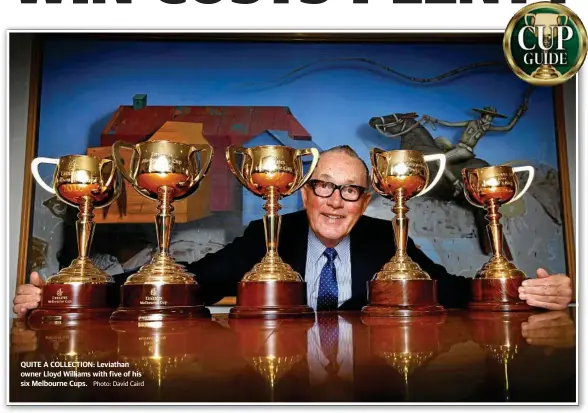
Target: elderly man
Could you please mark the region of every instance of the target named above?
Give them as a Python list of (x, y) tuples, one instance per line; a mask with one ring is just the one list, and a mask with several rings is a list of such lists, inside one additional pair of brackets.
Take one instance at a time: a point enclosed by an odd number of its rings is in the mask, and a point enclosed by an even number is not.
[[(279, 254), (293, 269), (301, 274), (307, 284), (308, 305), (318, 311), (339, 310), (358, 310), (367, 303), (367, 282), (390, 258), (395, 251), (393, 231), (390, 222), (363, 216), (370, 199), (368, 167), (349, 146), (339, 146), (323, 152), (311, 179), (301, 192), (305, 210), (283, 215)], [(198, 261), (187, 265), (188, 270), (193, 273), (206, 294), (206, 303), (213, 303), (222, 297), (236, 294), (237, 284), (246, 272), (263, 257), (265, 250), (263, 223), (255, 220), (245, 229), (244, 234), (217, 252), (209, 254)], [(564, 309), (570, 302), (572, 293), (570, 279), (564, 274), (548, 275), (544, 269), (537, 269), (537, 278), (525, 281), (519, 291), (520, 297), (530, 305), (553, 310)], [(438, 283), (438, 299), (440, 304), (449, 308), (464, 306), (470, 299), (470, 279), (453, 275), (427, 257), (409, 237), (407, 248), (408, 255)], [(38, 274), (32, 273), (30, 284), (20, 286), (14, 299), (14, 312), (21, 315), (39, 305), (42, 281)], [(121, 274), (115, 278), (118, 283), (122, 283), (128, 274)]]

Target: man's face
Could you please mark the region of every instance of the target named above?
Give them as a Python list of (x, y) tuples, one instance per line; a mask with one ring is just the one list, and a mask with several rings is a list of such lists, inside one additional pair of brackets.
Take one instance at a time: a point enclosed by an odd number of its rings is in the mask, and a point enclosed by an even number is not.
[[(323, 243), (326, 247), (334, 247), (348, 234), (366, 209), (371, 197), (369, 193), (362, 194), (358, 200), (354, 202), (343, 200), (339, 190), (335, 190), (330, 197), (324, 198), (317, 196), (310, 185), (305, 185), (302, 190), (301, 196), (306, 209), (311, 229)], [(368, 187), (365, 169), (361, 161), (343, 152), (330, 152), (321, 155), (311, 179), (317, 179), (339, 185), (355, 185)]]

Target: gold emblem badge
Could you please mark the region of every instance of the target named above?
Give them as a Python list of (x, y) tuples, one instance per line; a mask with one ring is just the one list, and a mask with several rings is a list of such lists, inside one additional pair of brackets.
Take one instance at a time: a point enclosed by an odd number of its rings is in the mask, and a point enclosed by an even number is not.
[(567, 7), (560, 4), (553, 4), (549, 2), (540, 2), (525, 6), (510, 20), (505, 31), (503, 42), (503, 48), (508, 64), (517, 76), (528, 83), (538, 86), (554, 86), (565, 82), (572, 78), (580, 69), (585, 59), (587, 51), (587, 33), (583, 24), (577, 15)]

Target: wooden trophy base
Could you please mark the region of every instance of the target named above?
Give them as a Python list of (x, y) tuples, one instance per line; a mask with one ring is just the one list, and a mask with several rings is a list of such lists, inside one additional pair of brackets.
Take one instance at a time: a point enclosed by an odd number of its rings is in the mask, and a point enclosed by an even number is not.
[(477, 278), (472, 280), (472, 299), (468, 306), (470, 310), (475, 311), (536, 311), (536, 308), (530, 306), (523, 300), (519, 298), (518, 288), (527, 277), (521, 276), (497, 279), (489, 279)]
[(237, 305), (230, 310), (229, 318), (255, 318), (272, 319), (287, 318), (314, 317), (314, 310), (306, 304), (306, 283), (302, 282), (280, 281), (243, 281), (238, 284)]
[(110, 320), (115, 322), (122, 321), (135, 321), (139, 322), (156, 321), (172, 321), (196, 318), (210, 318), (210, 311), (202, 303), (199, 297), (199, 284), (132, 284), (121, 286), (121, 303), (118, 309), (112, 313)]
[(42, 296), (40, 306), (29, 314), (28, 321), (31, 327), (39, 327), (43, 325), (57, 325), (67, 327), (74, 327), (89, 321), (108, 320), (113, 310), (113, 306), (109, 303), (115, 284), (91, 284), (77, 283), (75, 284), (47, 284), (42, 287)]
[(439, 305), (437, 301), (436, 280), (372, 280), (368, 282), (369, 305), (362, 307), (362, 315), (374, 317), (412, 317), (425, 316), (445, 313), (446, 311), (443, 306)]

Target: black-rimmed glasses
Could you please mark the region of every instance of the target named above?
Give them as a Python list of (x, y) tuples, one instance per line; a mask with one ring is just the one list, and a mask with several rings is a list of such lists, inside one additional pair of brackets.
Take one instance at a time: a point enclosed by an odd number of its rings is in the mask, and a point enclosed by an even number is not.
[(308, 181), (308, 183), (312, 188), (315, 195), (324, 198), (329, 198), (333, 194), (335, 190), (339, 190), (342, 199), (351, 202), (356, 202), (367, 189), (364, 187), (356, 185), (337, 185), (331, 182), (314, 179)]

